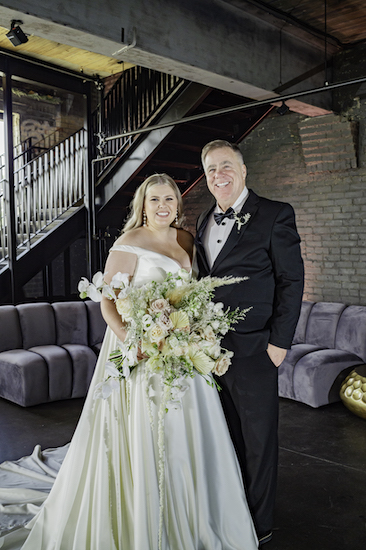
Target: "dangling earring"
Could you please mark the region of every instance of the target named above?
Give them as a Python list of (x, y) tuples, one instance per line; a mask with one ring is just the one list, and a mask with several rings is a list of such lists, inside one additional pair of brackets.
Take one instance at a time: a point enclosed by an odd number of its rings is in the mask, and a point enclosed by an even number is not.
[(147, 218), (146, 213), (147, 212), (143, 211), (143, 226), (146, 227), (147, 223)]
[(175, 224), (178, 225), (179, 218), (178, 217), (178, 211), (177, 209), (175, 220)]

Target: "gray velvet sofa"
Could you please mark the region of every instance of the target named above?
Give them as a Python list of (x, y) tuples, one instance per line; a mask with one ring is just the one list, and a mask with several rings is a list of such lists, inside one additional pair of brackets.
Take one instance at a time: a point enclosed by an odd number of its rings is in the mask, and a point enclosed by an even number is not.
[(79, 302), (35, 303), (23, 304), (15, 306), (9, 305), (0, 306), (0, 396), (24, 407), (52, 401), (85, 396), (94, 370), (106, 326), (100, 312), (100, 304), (91, 301)]
[(291, 348), (279, 369), (279, 396), (305, 403), (313, 407), (318, 407), (340, 400), (339, 393), (342, 382), (355, 366), (366, 363), (366, 306), (347, 306), (341, 303), (315, 302), (304, 301)]

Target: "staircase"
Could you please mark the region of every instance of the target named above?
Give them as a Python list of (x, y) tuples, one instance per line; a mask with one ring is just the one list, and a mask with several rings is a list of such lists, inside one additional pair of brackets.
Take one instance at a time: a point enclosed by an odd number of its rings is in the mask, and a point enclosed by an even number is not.
[[(83, 207), (87, 154), (87, 140), (86, 131), (82, 129), (56, 145), (37, 155), (34, 148), (26, 149), (14, 156), (14, 213), (15, 247), (17, 270), (17, 284), (22, 286), (44, 267), (57, 249), (55, 231), (68, 220), (68, 225), (73, 221), (72, 234), (75, 230), (76, 215)], [(9, 212), (9, 203), (5, 195), (5, 172), (2, 166), (0, 188), (0, 286), (2, 299), (8, 299), (10, 279), (8, 258), (11, 254), (9, 234), (11, 223)], [(84, 227), (84, 217), (79, 215), (79, 224)]]
[[(204, 144), (213, 139), (225, 139), (238, 143), (271, 110), (266, 107), (236, 112), (195, 122), (168, 126), (142, 134), (114, 139), (109, 137), (161, 123), (165, 125), (188, 116), (245, 103), (244, 98), (215, 90), (171, 76), (140, 68), (134, 67), (123, 74), (103, 100), (102, 107), (93, 117), (93, 134), (98, 136), (93, 145), (93, 172), (95, 185), (96, 223), (93, 237), (98, 244), (98, 257), (99, 269), (104, 262), (107, 248), (105, 236), (118, 231), (127, 213), (127, 209), (136, 188), (149, 174), (164, 171), (174, 178), (183, 193), (203, 177), (200, 161), (200, 152)], [(21, 287), (47, 266), (76, 239), (85, 234), (87, 226), (87, 210), (85, 205), (88, 146), (86, 129), (82, 130), (27, 162), (14, 161), (14, 169), (17, 285)], [(8, 228), (5, 197), (0, 183), (0, 304), (11, 301)], [(37, 148), (33, 145), (33, 151), (40, 153), (42, 144)], [(5, 176), (0, 165), (0, 180)], [(47, 299), (53, 299), (48, 292)]]
[[(115, 227), (114, 233), (118, 232), (128, 212), (128, 208), (136, 189), (146, 177), (154, 173), (168, 173), (177, 183), (182, 194), (186, 193), (204, 177), (200, 159), (200, 155), (203, 145), (214, 139), (223, 139), (239, 144), (244, 138), (274, 108), (270, 106), (263, 106), (204, 119), (152, 131), (140, 137), (126, 152), (110, 164), (108, 178), (99, 177), (96, 187), (96, 201), (99, 206), (97, 214), (97, 224), (99, 228), (106, 228), (106, 233)], [(245, 98), (193, 83), (186, 83), (180, 94), (171, 105), (170, 109), (161, 118), (159, 122), (166, 124), (170, 122), (190, 116), (245, 104)]]

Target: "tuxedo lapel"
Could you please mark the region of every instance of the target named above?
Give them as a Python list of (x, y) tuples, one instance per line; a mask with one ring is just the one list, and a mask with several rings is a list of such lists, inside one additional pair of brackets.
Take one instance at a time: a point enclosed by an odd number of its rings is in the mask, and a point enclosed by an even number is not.
[(210, 215), (215, 207), (214, 203), (206, 212), (202, 213), (198, 220), (198, 224), (197, 231), (195, 239), (195, 244), (197, 253), (200, 257), (207, 274), (210, 270), (210, 268), (207, 259), (203, 243), (203, 237)]
[(218, 265), (222, 264), (225, 259), (235, 247), (242, 238), (247, 228), (252, 221), (257, 211), (259, 204), (259, 198), (253, 191), (249, 190), (249, 197), (245, 202), (240, 212), (239, 217), (244, 223), (239, 228), (239, 223), (236, 221), (223, 247), (215, 260), (211, 269), (211, 274)]

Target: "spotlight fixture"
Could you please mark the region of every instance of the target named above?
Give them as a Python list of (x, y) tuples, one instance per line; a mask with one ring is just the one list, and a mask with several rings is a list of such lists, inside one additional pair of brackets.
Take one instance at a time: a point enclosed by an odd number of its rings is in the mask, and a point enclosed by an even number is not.
[(22, 21), (18, 20), (12, 20), (11, 24), (11, 28), (9, 32), (6, 34), (7, 38), (11, 41), (14, 46), (18, 46), (18, 45), (26, 43), (28, 40), (27, 36), (25, 34), (22, 30), (19, 25), (24, 23)]
[(286, 104), (284, 100), (282, 100), (282, 104), (281, 106), (277, 108), (277, 113), (282, 116), (288, 112), (289, 111), (289, 107)]

